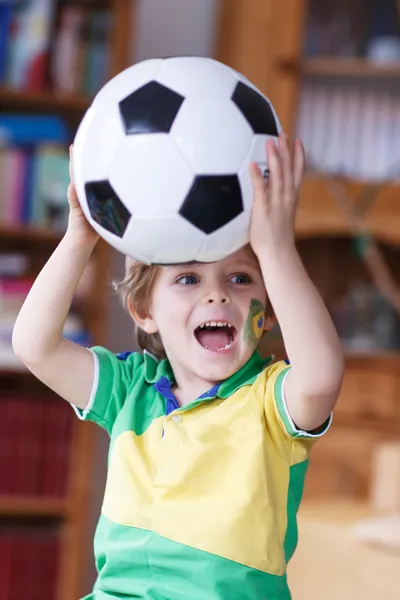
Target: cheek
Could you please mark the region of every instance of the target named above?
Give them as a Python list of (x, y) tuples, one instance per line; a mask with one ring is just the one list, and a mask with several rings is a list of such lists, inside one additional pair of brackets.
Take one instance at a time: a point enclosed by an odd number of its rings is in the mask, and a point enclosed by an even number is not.
[(263, 303), (256, 299), (252, 299), (248, 310), (248, 314), (245, 325), (243, 334), (245, 342), (251, 345), (256, 345), (263, 335), (265, 322), (265, 307)]
[(157, 302), (154, 306), (154, 316), (159, 328), (163, 331), (167, 332), (176, 331), (177, 333), (185, 327), (189, 318), (192, 305), (187, 295), (170, 293), (168, 292), (158, 298)]

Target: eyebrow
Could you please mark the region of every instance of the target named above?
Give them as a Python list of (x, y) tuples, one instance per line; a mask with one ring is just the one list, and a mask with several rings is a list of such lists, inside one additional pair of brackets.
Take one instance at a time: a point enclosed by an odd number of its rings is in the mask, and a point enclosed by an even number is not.
[[(163, 265), (167, 270), (178, 269), (187, 269), (206, 266), (213, 264), (220, 261), (205, 262), (195, 261), (189, 261), (191, 262), (178, 263)], [(259, 265), (255, 261), (248, 258), (244, 258), (239, 260), (236, 264), (236, 268), (246, 267), (250, 267), (260, 271)]]

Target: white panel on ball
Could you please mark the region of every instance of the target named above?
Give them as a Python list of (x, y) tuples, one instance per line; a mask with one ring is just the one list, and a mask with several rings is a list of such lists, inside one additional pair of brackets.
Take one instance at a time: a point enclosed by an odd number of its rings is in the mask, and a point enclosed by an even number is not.
[(232, 101), (226, 98), (200, 98), (194, 97), (186, 100), (182, 106), (171, 130), (170, 134), (177, 143), (182, 154), (190, 163), (197, 174), (233, 174), (239, 169), (251, 146), (253, 132), (241, 113)]
[(109, 168), (109, 181), (132, 215), (164, 215), (177, 213), (181, 207), (182, 199), (186, 197), (194, 181), (194, 173), (188, 164), (183, 158), (170, 136), (166, 134), (145, 134), (141, 135), (126, 136), (120, 144)]
[(212, 59), (199, 57), (176, 57), (164, 61), (157, 74), (156, 80), (166, 86), (172, 89), (181, 95), (187, 98), (194, 97), (218, 97), (229, 99), (232, 95), (237, 84), (237, 79), (232, 69)]
[(268, 169), (268, 165), (266, 149), (266, 144), (268, 139), (272, 139), (276, 144), (276, 139), (274, 136), (260, 135), (254, 136), (254, 138), (249, 152), (239, 172), (239, 179), (242, 190), (242, 195), (245, 209), (250, 210), (252, 205), (253, 195), (253, 186), (250, 174), (250, 163), (255, 162), (258, 164), (263, 173)]
[(196, 57), (179, 57), (168, 59), (152, 59), (132, 66), (115, 77), (101, 89), (78, 129), (74, 144), (73, 167), (78, 195), (84, 211), (90, 222), (103, 238), (118, 250), (146, 262), (175, 263), (219, 260), (248, 242), (248, 229), (253, 193), (248, 167), (250, 161), (265, 162), (265, 135), (258, 135), (261, 131), (268, 133), (281, 129), (277, 117), (276, 123), (262, 99), (248, 89), (257, 90), (247, 79), (226, 66), (213, 60)]
[(207, 236), (199, 255), (199, 260), (203, 262), (211, 262), (219, 260), (227, 256), (227, 248), (229, 248), (229, 253), (231, 254), (238, 250), (249, 242), (249, 225), (250, 215), (248, 211), (243, 212), (229, 223), (217, 231)]
[(112, 106), (112, 109), (108, 111), (106, 120), (102, 111), (98, 111), (92, 106), (87, 111), (79, 127), (74, 141), (72, 165), (77, 194), (85, 214), (93, 225), (87, 206), (84, 183), (91, 181), (100, 181), (108, 178), (110, 166), (117, 150), (125, 138), (125, 133), (123, 129), (117, 106)]
[(184, 220), (179, 214), (169, 216), (155, 217), (136, 216), (132, 218), (125, 234), (129, 241), (129, 255), (133, 258), (149, 263), (171, 264), (189, 262), (193, 260), (198, 254), (204, 241), (205, 234)]
[(163, 59), (150, 59), (139, 63), (138, 63), (126, 69), (117, 75), (107, 83), (105, 85), (96, 96), (93, 102), (93, 106), (98, 104), (114, 106), (118, 112), (118, 104), (120, 101), (151, 81), (155, 78), (159, 69), (163, 62)]

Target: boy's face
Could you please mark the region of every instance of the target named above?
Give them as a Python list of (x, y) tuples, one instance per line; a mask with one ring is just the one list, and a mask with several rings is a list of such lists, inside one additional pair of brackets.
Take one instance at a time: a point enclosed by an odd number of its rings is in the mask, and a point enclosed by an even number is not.
[(145, 329), (149, 332), (159, 332), (172, 367), (177, 378), (190, 375), (211, 383), (226, 379), (245, 364), (259, 344), (263, 331), (271, 327), (272, 318), (265, 315), (267, 295), (258, 261), (250, 248), (246, 247), (224, 259), (215, 263), (161, 267), (154, 285), (150, 310), (151, 317), (147, 322)]

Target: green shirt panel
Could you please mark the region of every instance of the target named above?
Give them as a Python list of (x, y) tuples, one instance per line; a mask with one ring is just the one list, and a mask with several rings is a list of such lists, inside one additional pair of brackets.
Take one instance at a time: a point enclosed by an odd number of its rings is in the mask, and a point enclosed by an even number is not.
[(97, 566), (101, 571), (103, 576), (97, 583), (92, 593), (84, 600), (133, 600), (139, 598), (157, 600), (289, 600), (291, 596), (287, 585), (286, 576), (274, 576), (209, 553), (172, 541), (148, 530), (129, 527), (116, 524), (101, 516), (96, 533), (95, 544), (103, 548), (106, 544), (110, 549), (106, 556), (98, 554)]

